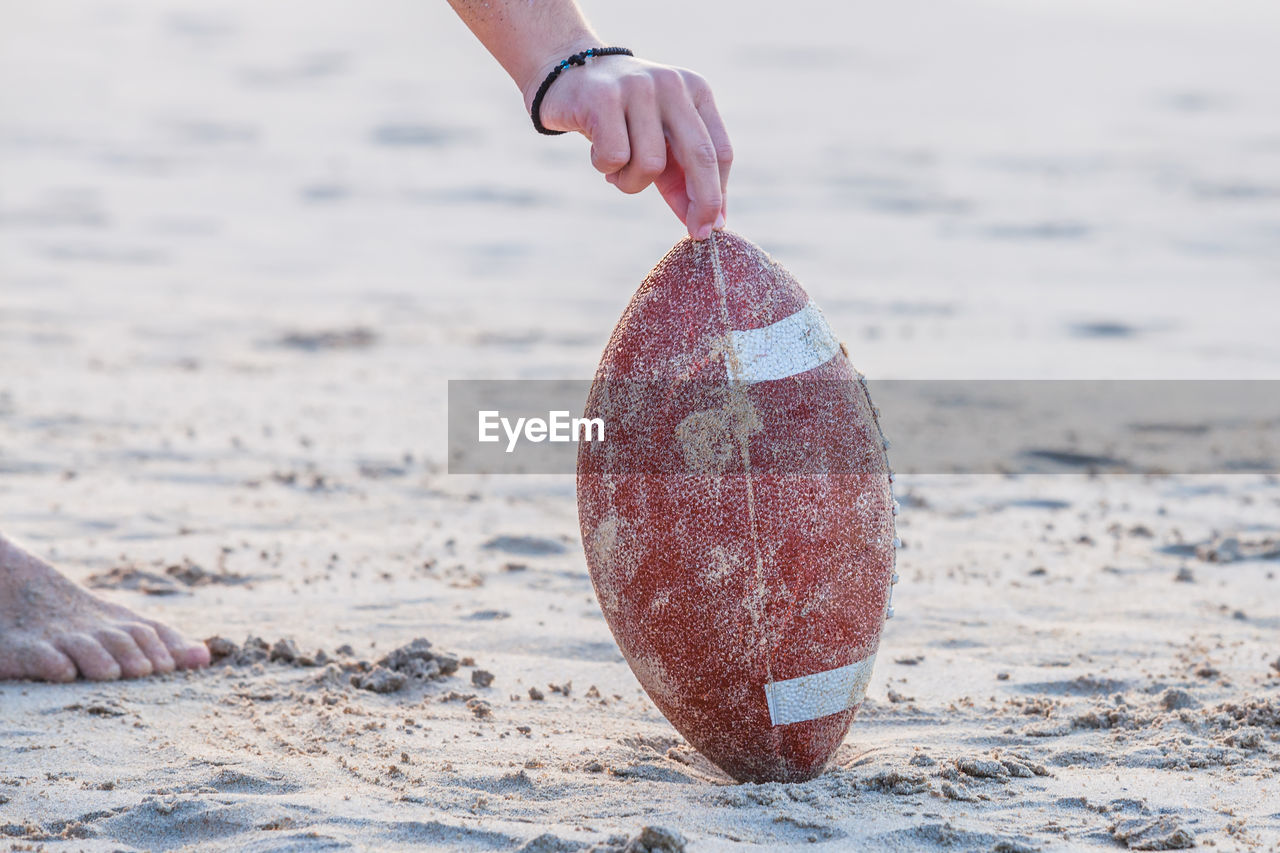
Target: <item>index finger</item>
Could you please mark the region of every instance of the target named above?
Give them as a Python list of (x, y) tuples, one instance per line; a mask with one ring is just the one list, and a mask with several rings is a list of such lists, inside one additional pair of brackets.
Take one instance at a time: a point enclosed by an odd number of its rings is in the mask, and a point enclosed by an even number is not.
[(667, 114), (664, 124), (674, 155), (685, 173), (686, 189), (690, 202), (685, 221), (694, 240), (703, 240), (710, 236), (715, 221), (720, 212), (723, 201), (720, 172), (715, 144), (706, 125), (691, 101), (685, 99)]
[(709, 87), (704, 83), (700, 83), (693, 90), (693, 102), (710, 136), (716, 151), (723, 211), (723, 197), (727, 195), (727, 183), (733, 159), (733, 152), (727, 130), (715, 104), (713, 95)]

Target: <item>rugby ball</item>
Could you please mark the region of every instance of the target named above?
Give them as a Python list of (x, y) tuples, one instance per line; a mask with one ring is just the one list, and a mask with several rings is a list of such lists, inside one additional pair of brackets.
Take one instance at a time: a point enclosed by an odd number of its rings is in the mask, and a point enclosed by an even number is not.
[(604, 440), (579, 444), (577, 479), (580, 529), (592, 581), (607, 623), (630, 667), (655, 705), (693, 746), (737, 781), (802, 781), (821, 773), (844, 739), (867, 688), (890, 603), (895, 561), (895, 515), (886, 445), (864, 383), (820, 311), (794, 278), (758, 246), (730, 232), (717, 232), (705, 241), (682, 240), (655, 266), (634, 295), (607, 344), (587, 401), (585, 417), (604, 420)]

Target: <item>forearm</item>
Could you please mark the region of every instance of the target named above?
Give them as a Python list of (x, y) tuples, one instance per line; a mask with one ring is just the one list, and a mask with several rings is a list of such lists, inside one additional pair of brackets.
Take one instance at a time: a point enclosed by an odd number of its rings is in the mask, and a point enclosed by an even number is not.
[(573, 0), (448, 0), (464, 22), (507, 72), (522, 92), (526, 108), (530, 106), (537, 87), (556, 62), (578, 51), (601, 44)]

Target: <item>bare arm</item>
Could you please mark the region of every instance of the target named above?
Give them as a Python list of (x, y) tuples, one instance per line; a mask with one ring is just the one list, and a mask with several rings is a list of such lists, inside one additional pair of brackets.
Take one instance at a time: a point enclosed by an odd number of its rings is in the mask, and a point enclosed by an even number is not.
[[(732, 159), (732, 148), (707, 83), (694, 72), (624, 56), (590, 59), (585, 66), (567, 69), (551, 87), (541, 106), (541, 120), (548, 129), (580, 132), (591, 141), (591, 162), (610, 182), (626, 193), (637, 193), (653, 183), (695, 239), (704, 239), (724, 225), (726, 184)], [(539, 85), (552, 68), (569, 54), (603, 45), (572, 0), (449, 0), (456, 12), (505, 69), (522, 92), (527, 111)]]

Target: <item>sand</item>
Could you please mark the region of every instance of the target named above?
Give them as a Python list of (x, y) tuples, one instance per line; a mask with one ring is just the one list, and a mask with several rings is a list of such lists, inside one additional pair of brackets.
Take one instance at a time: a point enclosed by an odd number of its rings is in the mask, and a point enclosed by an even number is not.
[[(0, 35), (0, 504), (2, 529), (108, 597), (239, 649), (206, 671), (122, 684), (0, 684), (0, 838), (13, 849), (440, 849), (444, 850), (837, 849), (1276, 849), (1280, 842), (1280, 482), (1274, 476), (899, 476), (902, 577), (866, 703), (829, 773), (804, 785), (734, 785), (689, 748), (640, 691), (599, 615), (579, 542), (571, 476), (450, 477), (444, 467), (447, 378), (588, 378), (632, 288), (681, 233), (656, 195), (625, 199), (590, 171), (581, 140), (536, 137), (511, 86), (442, 3), (80, 2), (5, 5)], [(791, 4), (733, 18), (730, 5), (664, 3), (587, 5), (607, 41), (701, 70), (714, 84), (738, 151), (729, 224), (773, 252), (815, 297), (873, 387), (877, 378), (1277, 378), (1274, 280), (1280, 268), (1280, 111), (1273, 6), (1120, 3)]]

